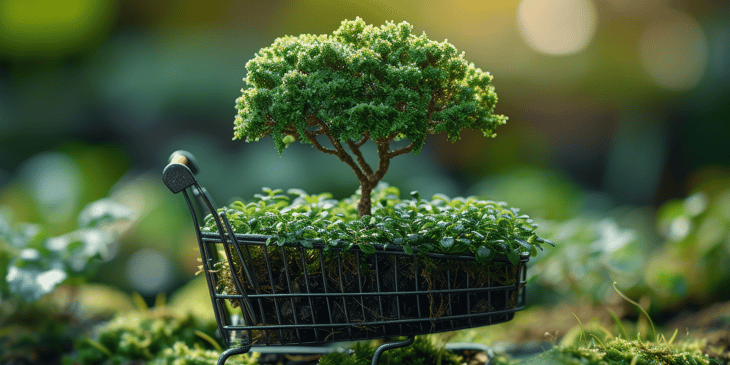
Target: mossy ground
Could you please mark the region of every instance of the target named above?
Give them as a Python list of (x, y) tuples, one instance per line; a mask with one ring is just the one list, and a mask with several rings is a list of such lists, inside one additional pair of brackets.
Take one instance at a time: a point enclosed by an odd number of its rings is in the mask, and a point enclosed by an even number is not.
[(533, 358), (517, 362), (517, 364), (575, 365), (582, 364), (611, 365), (700, 365), (721, 364), (717, 360), (711, 359), (702, 352), (700, 343), (684, 343), (673, 345), (667, 342), (646, 342), (639, 340), (628, 340), (616, 338), (603, 343), (597, 342), (576, 346), (558, 346)]
[[(559, 364), (616, 365), (667, 364), (728, 364), (730, 349), (728, 343), (729, 325), (725, 320), (724, 307), (714, 307), (713, 314), (701, 312), (695, 315), (682, 315), (688, 321), (672, 321), (656, 331), (665, 335), (656, 341), (650, 327), (643, 321), (620, 321), (626, 336), (621, 335), (607, 307), (561, 306), (554, 308), (532, 307), (518, 313), (514, 321), (464, 330), (416, 337), (416, 342), (411, 347), (386, 351), (381, 360), (381, 364), (437, 364), (453, 364), (484, 365), (487, 357), (477, 354), (454, 353), (443, 349), (444, 344), (451, 342), (467, 342), (485, 344), (499, 350), (499, 343), (519, 344), (543, 340), (542, 354), (529, 356), (511, 351), (500, 354), (491, 363), (499, 365)], [(205, 334), (216, 340), (212, 318), (186, 315), (193, 308), (210, 306), (207, 289), (200, 277), (171, 297), (169, 304), (150, 309), (119, 313), (110, 321), (102, 323), (91, 335), (78, 337), (74, 352), (65, 359), (65, 364), (192, 364), (199, 365), (216, 363), (219, 349), (194, 331)], [(354, 347), (355, 355), (334, 354), (302, 363), (307, 365), (324, 364), (369, 364), (375, 346), (379, 340), (360, 342)], [(253, 354), (230, 357), (228, 364), (265, 364), (264, 356)], [(101, 344), (111, 355), (91, 344), (87, 338)], [(673, 341), (674, 323), (683, 323)], [(623, 317), (626, 313), (612, 306), (611, 310)], [(584, 319), (581, 327), (576, 317)], [(139, 343), (147, 344), (145, 352)]]

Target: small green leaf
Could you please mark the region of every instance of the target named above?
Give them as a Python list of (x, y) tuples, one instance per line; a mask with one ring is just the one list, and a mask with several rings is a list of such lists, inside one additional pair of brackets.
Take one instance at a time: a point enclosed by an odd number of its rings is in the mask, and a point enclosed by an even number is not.
[(363, 243), (357, 246), (363, 251), (361, 252), (368, 254), (374, 254), (376, 251), (375, 247), (372, 244), (368, 243)]
[(555, 247), (555, 243), (549, 239), (539, 238), (538, 237), (537, 242), (542, 243), (546, 243), (554, 247)]
[(403, 248), (404, 252), (410, 255), (413, 255), (414, 253), (414, 252), (413, 248), (409, 245), (404, 245)]
[(520, 259), (520, 255), (519, 251), (515, 250), (511, 250), (507, 252), (507, 257), (508, 259), (512, 265), (518, 265)]
[(528, 242), (524, 240), (519, 238), (515, 238), (515, 242), (516, 242), (521, 246), (524, 251), (528, 252), (533, 249), (533, 246), (528, 243)]
[(443, 237), (440, 242), (441, 246), (444, 250), (445, 252), (449, 252), (450, 248), (451, 249), (455, 242), (455, 238), (451, 237), (446, 236), (448, 237)]
[(495, 252), (485, 246), (480, 246), (477, 250), (475, 257), (478, 263), (483, 264), (489, 263), (493, 258), (495, 256)]

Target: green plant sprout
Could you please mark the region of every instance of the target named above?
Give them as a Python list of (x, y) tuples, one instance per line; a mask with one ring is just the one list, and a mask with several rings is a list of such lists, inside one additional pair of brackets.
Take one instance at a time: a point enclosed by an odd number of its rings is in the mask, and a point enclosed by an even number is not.
[[(334, 34), (289, 36), (276, 39), (272, 45), (262, 49), (246, 64), (247, 74), (245, 80), (248, 86), (237, 100), (238, 115), (235, 119), (234, 138), (254, 141), (271, 134), (279, 154), (295, 140), (313, 145), (318, 151), (335, 156), (352, 168), (360, 184), (361, 196), (358, 206), (359, 217), (371, 214), (371, 192), (384, 177), (394, 157), (412, 152), (418, 155), (428, 135), (445, 132), (451, 142), (458, 141), (463, 127), (482, 131), (485, 136), (494, 137), (496, 127), (506, 123), (507, 117), (493, 113), (497, 100), (490, 74), (474, 66), (450, 43), (429, 40), (425, 35), (417, 36), (412, 33), (413, 27), (405, 21), (399, 24), (391, 22), (379, 27), (368, 25), (359, 17), (352, 21), (343, 21)], [(377, 165), (368, 164), (362, 149), (367, 141), (375, 142), (378, 158)], [(409, 142), (404, 147), (393, 143), (406, 138)]]

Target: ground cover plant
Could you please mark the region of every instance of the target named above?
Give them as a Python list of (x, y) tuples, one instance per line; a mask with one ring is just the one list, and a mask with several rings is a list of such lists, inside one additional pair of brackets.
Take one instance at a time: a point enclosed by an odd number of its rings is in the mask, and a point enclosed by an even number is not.
[[(340, 200), (333, 199), (330, 193), (310, 195), (300, 189), (290, 189), (288, 197), (280, 190), (264, 189), (264, 194), (257, 194), (254, 200), (246, 203), (238, 201), (218, 210), (225, 213), (235, 233), (272, 235), (270, 242), (280, 246), (299, 245), (311, 248), (315, 242), (323, 243), (325, 250), (336, 248), (348, 249), (356, 245), (365, 253), (374, 252), (373, 244), (402, 246), (405, 252), (432, 252), (452, 254), (473, 254), (479, 263), (487, 264), (497, 255), (506, 256), (512, 264), (517, 264), (521, 255), (537, 255), (537, 249), (543, 250), (542, 244), (555, 245), (552, 241), (538, 236), (535, 231), (537, 227), (529, 216), (519, 213), (519, 209), (507, 207), (506, 203), (480, 199), (476, 197), (462, 198), (450, 198), (443, 195), (435, 195), (432, 200), (423, 200), (417, 192), (412, 192), (413, 199), (401, 199), (399, 188), (382, 184), (372, 192), (376, 202), (372, 215), (360, 218), (357, 213), (359, 194)], [(217, 228), (213, 217), (209, 215), (205, 221), (203, 231), (216, 232)]]

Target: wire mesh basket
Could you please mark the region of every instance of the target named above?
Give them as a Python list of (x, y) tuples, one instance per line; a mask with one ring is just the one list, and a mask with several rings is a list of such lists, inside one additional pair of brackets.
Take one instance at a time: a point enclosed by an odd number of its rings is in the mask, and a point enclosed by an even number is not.
[[(193, 156), (184, 151), (176, 151), (162, 174), (164, 182), (175, 193), (182, 192), (192, 215), (212, 304), (219, 330), (228, 349), (220, 356), (219, 365), (233, 354), (248, 352), (252, 347), (260, 349), (281, 346), (321, 346), (337, 342), (409, 336), (407, 341), (382, 345), (376, 352), (373, 365), (385, 350), (410, 344), (414, 336), (490, 325), (510, 321), (516, 312), (524, 308), (527, 256), (522, 256), (517, 266), (498, 256), (487, 266), (478, 264), (473, 256), (456, 255), (407, 253), (395, 245), (386, 246), (375, 244), (375, 253), (365, 253), (355, 245), (348, 250), (334, 249), (315, 243), (309, 247), (276, 244), (276, 237), (235, 233), (225, 215), (218, 212), (207, 191), (198, 184), (193, 174), (197, 171)], [(216, 227), (215, 232), (204, 231), (199, 223), (203, 215), (212, 214)]]

